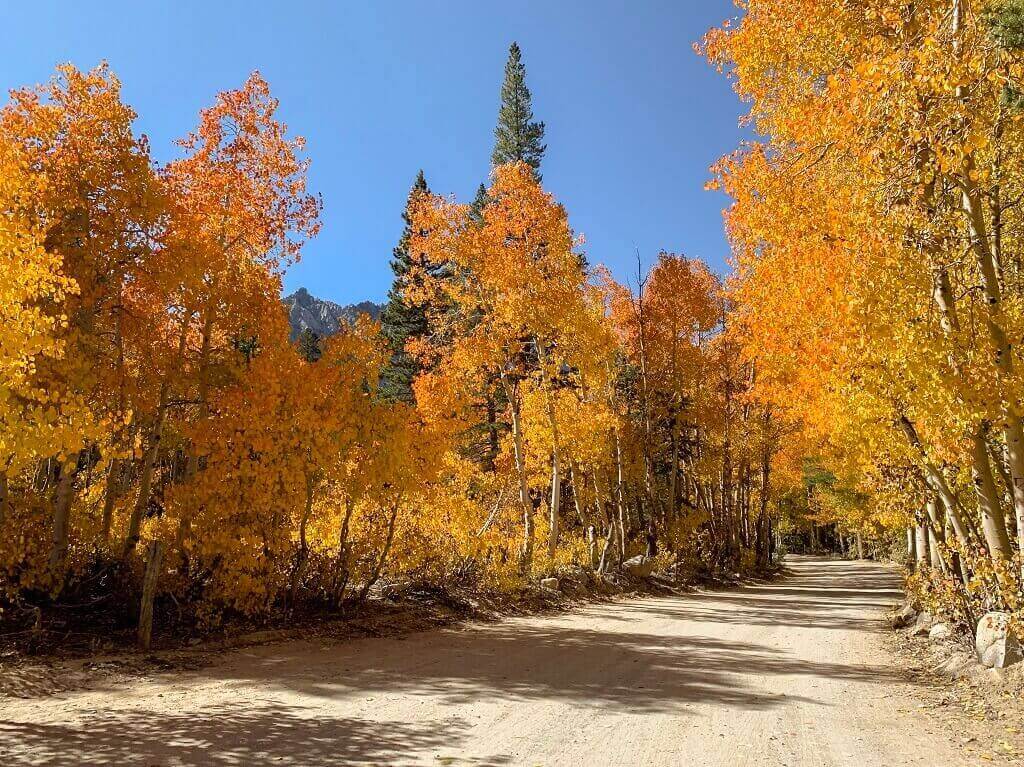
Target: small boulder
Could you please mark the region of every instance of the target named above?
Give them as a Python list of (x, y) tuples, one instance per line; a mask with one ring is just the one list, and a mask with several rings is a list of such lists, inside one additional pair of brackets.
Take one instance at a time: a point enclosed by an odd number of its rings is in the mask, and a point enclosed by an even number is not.
[(380, 589), (380, 594), (382, 598), (391, 601), (400, 601), (404, 595), (405, 588), (405, 584), (395, 583), (390, 583), (383, 585)]
[(653, 573), (654, 562), (652, 558), (641, 555), (639, 555), (624, 561), (622, 565), (623, 570), (635, 577), (644, 578), (648, 577)]
[(559, 591), (560, 583), (558, 578), (554, 577), (541, 578), (540, 586), (545, 589), (553, 591)]
[(918, 614), (915, 622), (908, 633), (912, 636), (916, 636), (920, 637), (928, 635), (932, 626), (934, 620), (932, 615), (926, 611)]
[(933, 640), (942, 640), (950, 637), (952, 632), (948, 624), (942, 623), (937, 623), (931, 627), (928, 634), (929, 638)]
[(891, 621), (892, 628), (897, 629), (905, 628), (910, 626), (917, 620), (918, 612), (911, 603), (907, 602), (901, 609), (892, 616)]
[(1002, 669), (1020, 662), (1024, 659), (1024, 651), (1019, 640), (1010, 630), (1010, 617), (1007, 613), (989, 612), (980, 620), (976, 631), (975, 648), (980, 662), (990, 668)]

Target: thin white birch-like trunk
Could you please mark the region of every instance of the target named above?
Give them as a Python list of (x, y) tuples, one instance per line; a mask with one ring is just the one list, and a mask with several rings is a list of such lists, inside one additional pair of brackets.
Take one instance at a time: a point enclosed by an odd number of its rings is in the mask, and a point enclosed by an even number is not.
[(930, 561), (928, 546), (928, 534), (926, 525), (918, 521), (915, 527), (915, 550), (916, 560), (918, 568), (928, 565)]
[(972, 478), (977, 494), (982, 523), (982, 529), (986, 544), (992, 557), (1008, 559), (1012, 556), (1012, 550), (1007, 531), (998, 491), (989, 461), (985, 438), (982, 429), (977, 429), (972, 436)]

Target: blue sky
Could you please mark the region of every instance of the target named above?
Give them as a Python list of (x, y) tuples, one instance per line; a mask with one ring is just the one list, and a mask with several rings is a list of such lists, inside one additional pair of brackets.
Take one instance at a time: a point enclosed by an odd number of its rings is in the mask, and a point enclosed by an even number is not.
[(548, 150), (542, 170), (546, 188), (567, 206), (574, 229), (585, 236), (588, 260), (607, 264), (620, 279), (635, 275), (635, 248), (649, 263), (661, 248), (702, 258), (722, 272), (728, 254), (720, 217), (726, 198), (703, 189), (710, 165), (744, 137), (737, 123), (743, 109), (728, 83), (691, 50), (706, 29), (737, 13), (732, 0), (689, 0), (634, 2), (548, 0), (498, 4), (475, 2), (258, 2), (73, 2), (3, 0), (6, 27), (33, 32), (8, 36), (0, 50), (0, 82), (4, 89), (45, 81), (60, 61), (88, 68), (105, 58), (122, 80), (125, 100), (140, 114), (138, 128), (149, 136), (157, 160), (173, 157), (172, 140), (188, 131), (217, 91), (240, 85), (251, 70), (259, 69), (270, 83), (291, 132), (306, 136), (312, 189), (324, 196), (323, 230), (285, 278), (286, 292), (303, 285), (317, 295), (344, 303), (383, 298), (390, 283), (389, 257), (401, 229), (400, 212), (417, 170), (422, 167), (433, 190), (468, 200), (487, 175), (504, 63), (511, 40), (522, 47), (537, 118), (546, 121)]

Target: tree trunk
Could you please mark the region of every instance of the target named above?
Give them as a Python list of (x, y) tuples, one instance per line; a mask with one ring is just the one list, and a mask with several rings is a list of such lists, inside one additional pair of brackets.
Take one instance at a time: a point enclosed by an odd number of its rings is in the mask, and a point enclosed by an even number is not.
[[(151, 495), (153, 475), (165, 421), (170, 389), (170, 371), (161, 384), (153, 428), (149, 438), (149, 443), (143, 457), (143, 464), (139, 482), (140, 486), (139, 493), (131, 515), (122, 554), (125, 558), (132, 553), (139, 540), (141, 526)], [(180, 364), (183, 359), (188, 336), (188, 330), (192, 317), (192, 312), (188, 312), (183, 319), (178, 341), (177, 359)]]
[(597, 531), (595, 525), (590, 525), (586, 527), (586, 537), (588, 552), (588, 566), (590, 570), (595, 570), (597, 566)]
[(143, 463), (139, 481), (139, 493), (129, 519), (128, 530), (121, 555), (126, 558), (133, 552), (140, 539), (142, 521), (145, 517), (152, 491), (152, 483), (162, 436), (167, 393), (166, 385), (161, 391), (161, 401), (156, 423), (150, 436), (150, 441), (143, 456)]
[(49, 566), (52, 571), (56, 572), (64, 563), (69, 545), (69, 525), (70, 511), (74, 494), (74, 481), (77, 470), (79, 452), (61, 465), (60, 474), (55, 493), (52, 535), (52, 545), (49, 557)]
[(106, 544), (109, 540), (112, 523), (113, 510), (121, 488), (121, 474), (123, 463), (121, 458), (113, 458), (109, 467), (104, 496), (104, 504), (102, 512), (102, 539)]
[(759, 495), (759, 507), (755, 533), (756, 537), (755, 546), (755, 560), (760, 568), (768, 565), (767, 556), (769, 549), (767, 522), (768, 522), (768, 508), (770, 495), (771, 461), (770, 451), (766, 444), (761, 457), (761, 479)]
[(608, 567), (608, 556), (611, 549), (615, 542), (617, 527), (614, 515), (609, 514), (608, 531), (603, 548), (602, 549), (598, 566), (598, 572), (602, 574), (606, 572)]
[(930, 566), (934, 569), (944, 572), (946, 570), (939, 546), (940, 542), (933, 527), (929, 525), (927, 529), (928, 535), (928, 546), (930, 557)]
[(145, 650), (150, 649), (153, 623), (153, 611), (154, 601), (163, 551), (163, 542), (154, 540), (149, 547), (146, 569), (143, 582), (138, 629), (138, 645)]
[(367, 597), (370, 590), (380, 577), (388, 555), (392, 546), (397, 516), (400, 505), (400, 501), (396, 501), (393, 506), (389, 520), (387, 535), (383, 549), (371, 576), (364, 585), (359, 594), (358, 601), (363, 602)]
[(499, 446), (497, 420), (497, 409), (493, 394), (491, 392), (492, 387), (488, 385), (488, 390), (486, 398), (486, 406), (488, 437), (488, 454), (485, 463), (485, 468), (490, 472), (494, 472), (496, 468), (496, 463), (499, 452)]
[(625, 517), (624, 488), (624, 472), (623, 468), (620, 441), (617, 429), (613, 429), (613, 436), (616, 466), (616, 484), (615, 499), (617, 512), (619, 552), (620, 562), (626, 560)]
[(1020, 580), (1024, 584), (1024, 429), (1020, 418), (1011, 416), (1009, 423), (1004, 432), (1007, 450), (1007, 459), (1011, 480), (1011, 492), (1013, 500), (1017, 532), (1017, 541), (1021, 563)]
[(864, 553), (863, 539), (862, 534), (860, 530), (858, 530), (855, 535), (857, 556), (858, 560), (862, 560), (865, 558)]
[(552, 457), (551, 497), (549, 507), (549, 521), (548, 554), (551, 559), (555, 557), (559, 536), (559, 523), (561, 492), (561, 471), (560, 450), (557, 423), (554, 410), (549, 401), (549, 417), (553, 434)]
[(345, 501), (345, 512), (339, 534), (338, 549), (338, 555), (335, 567), (333, 590), (335, 606), (339, 605), (343, 600), (344, 592), (347, 586), (349, 577), (348, 554), (348, 538), (350, 522), (354, 507), (354, 501), (346, 494)]
[(521, 421), (520, 403), (517, 384), (509, 384), (503, 374), (509, 401), (512, 420), (514, 459), (518, 479), (520, 500), (524, 521), (523, 540), (520, 559), (520, 572), (524, 577), (529, 576), (532, 569), (534, 538), (534, 509), (530, 497), (528, 480), (526, 472), (524, 448)]
[(953, 492), (942, 473), (928, 458), (914, 425), (904, 414), (899, 417), (899, 424), (909, 443), (917, 452), (923, 464), (928, 484), (943, 502), (957, 536), (963, 543), (971, 543), (973, 530), (961, 512), (961, 505), (959, 500)]
[[(999, 264), (989, 239), (986, 220), (984, 191), (977, 184), (978, 173), (973, 152), (968, 150), (964, 156), (959, 181), (961, 192), (961, 206), (967, 222), (970, 244), (979, 268), (986, 300), (986, 323), (994, 354), (994, 363), (1004, 380), (1010, 380), (1014, 372), (1013, 352), (1003, 325), (1002, 289), (999, 278)], [(1011, 492), (1019, 530), (1024, 519), (1024, 426), (1010, 403), (1004, 402), (1005, 433), (1012, 480)], [(1005, 521), (998, 530), (982, 525), (987, 539), (992, 535), (1000, 556), (1010, 557), (1012, 551), (1006, 538)], [(955, 0), (953, 11), (954, 45), (958, 52), (961, 44), (960, 38), (964, 9), (960, 0)], [(966, 100), (965, 88), (961, 85), (957, 90), (957, 96)], [(993, 519), (990, 526), (997, 528), (1001, 526)], [(994, 557), (998, 554), (989, 544)]]
[(299, 549), (291, 580), (290, 589), (289, 604), (293, 610), (297, 601), (299, 585), (304, 574), (308, 558), (307, 525), (311, 514), (314, 491), (314, 479), (309, 474), (306, 478), (306, 490), (305, 503), (299, 526)]
[(917, 568), (921, 568), (929, 563), (928, 538), (927, 526), (919, 521), (915, 528), (915, 549)]
[(929, 525), (929, 549), (931, 557), (931, 566), (946, 573), (947, 569), (942, 549), (945, 540), (942, 516), (939, 511), (938, 502), (932, 494), (926, 500), (926, 508)]
[(677, 501), (678, 491), (679, 467), (679, 440), (677, 420), (673, 414), (670, 437), (671, 441), (670, 451), (671, 458), (669, 496), (668, 513), (671, 520), (676, 518), (678, 507)]
[(523, 454), (522, 433), (519, 429), (519, 417), (518, 408), (512, 418), (512, 427), (516, 469), (519, 479), (519, 502), (522, 507), (522, 547), (519, 559), (519, 571), (525, 576), (529, 576), (530, 571), (534, 565), (534, 504), (529, 496), (529, 485), (526, 480), (525, 456)]
[[(728, 413), (726, 419), (726, 437), (723, 445), (721, 479), (721, 512), (725, 534), (724, 541), (726, 557), (731, 559), (734, 545), (734, 528), (732, 488), (732, 478), (731, 447), (728, 432)], [(816, 531), (815, 529), (815, 548), (817, 548)]]
[[(587, 507), (585, 499), (581, 502), (581, 493), (584, 493), (583, 486), (585, 483), (585, 473), (580, 471), (579, 465), (571, 458), (569, 466), (569, 486), (571, 491), (576, 517), (581, 527), (586, 528), (587, 524), (583, 510)], [(584, 477), (583, 481), (579, 481), (580, 476)]]
[(0, 472), (0, 536), (5, 536), (5, 532), (4, 528), (9, 494), (9, 480), (6, 472)]
[[(653, 486), (653, 474), (651, 454), (651, 448), (653, 443), (651, 422), (647, 351), (645, 330), (646, 326), (644, 311), (644, 286), (645, 280), (641, 279), (638, 290), (638, 295), (634, 305), (639, 331), (637, 335), (641, 378), (641, 413), (644, 432), (644, 438), (642, 444), (642, 453), (644, 465), (644, 489), (653, 508), (657, 502)], [(626, 545), (623, 539), (623, 552)]]
[(1012, 555), (1012, 550), (1006, 529), (1004, 516), (1000, 503), (999, 495), (989, 461), (984, 432), (979, 428), (972, 436), (972, 478), (976, 489), (982, 521), (982, 529), (990, 554), (994, 557), (1009, 559)]

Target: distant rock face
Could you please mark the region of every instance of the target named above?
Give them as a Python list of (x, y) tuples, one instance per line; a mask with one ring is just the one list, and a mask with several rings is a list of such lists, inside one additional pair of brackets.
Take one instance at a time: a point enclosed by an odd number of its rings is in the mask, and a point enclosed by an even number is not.
[(327, 300), (316, 298), (304, 288), (300, 288), (282, 300), (288, 309), (291, 329), (291, 336), (294, 341), (307, 327), (321, 337), (326, 337), (338, 333), (344, 325), (353, 323), (359, 315), (364, 314), (374, 319), (379, 319), (382, 306), (369, 301), (343, 306)]

